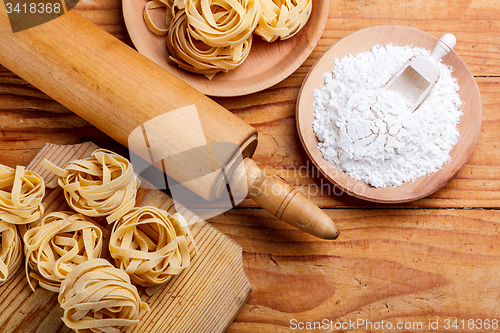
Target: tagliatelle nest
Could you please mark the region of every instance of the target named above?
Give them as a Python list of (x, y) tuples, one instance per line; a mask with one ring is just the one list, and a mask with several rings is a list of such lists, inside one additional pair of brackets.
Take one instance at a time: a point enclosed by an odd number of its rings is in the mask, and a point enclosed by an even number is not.
[[(92, 217), (107, 216), (108, 223), (112, 223), (128, 212), (135, 205), (137, 189), (141, 183), (133, 171), (132, 164), (125, 158), (113, 152), (101, 148), (92, 153), (91, 157), (66, 163), (61, 169), (45, 159), (42, 164), (45, 168), (59, 176), (58, 183), (62, 188), (66, 199), (71, 208), (80, 213)], [(56, 184), (48, 184), (52, 187)]]
[(190, 255), (188, 247), (188, 239), (193, 240), (186, 222), (180, 214), (171, 215), (167, 212), (155, 207), (147, 206), (133, 208), (128, 214), (124, 216), (114, 225), (109, 244), (110, 255), (115, 259), (116, 266), (130, 275), (132, 282), (142, 286), (153, 286), (165, 283), (173, 276), (181, 273), (190, 263)]
[(203, 74), (210, 79), (218, 72), (226, 72), (237, 67), (248, 57), (251, 47), (253, 39), (252, 35), (246, 40), (234, 48), (230, 46), (222, 47), (209, 46), (199, 41), (192, 37), (188, 30), (188, 23), (186, 14), (183, 9), (176, 15), (171, 24), (169, 30), (166, 43), (170, 55), (169, 59), (177, 64), (179, 68), (198, 74)]
[[(146, 23), (153, 32), (158, 35), (163, 35), (167, 34), (172, 21), (176, 16), (178, 12), (185, 9), (185, 2), (182, 0), (150, 0), (146, 5), (143, 12), (143, 17)], [(150, 10), (156, 9), (158, 8), (166, 8), (165, 25), (166, 29), (161, 28), (156, 25), (153, 21), (150, 15)]]
[[(242, 64), (249, 54), (253, 40), (253, 33), (260, 35), (266, 42), (272, 42), (279, 38), (283, 40), (290, 38), (299, 32), (306, 24), (312, 11), (312, 0), (159, 0), (151, 0), (145, 6), (143, 16), (146, 23), (155, 34), (162, 35), (168, 34), (167, 39), (167, 45), (170, 60), (177, 64), (179, 68), (198, 74), (203, 74), (210, 80), (217, 72), (226, 72)], [(153, 21), (150, 14), (150, 10), (166, 7), (165, 22), (166, 28), (158, 27)]]
[(186, 4), (185, 10), (188, 17), (188, 26), (189, 32), (192, 36), (208, 45), (216, 47), (228, 47), (235, 48), (247, 40), (253, 33), (258, 23), (260, 15), (260, 0), (189, 0)]
[[(58, 292), (61, 283), (67, 275), (79, 264), (92, 259), (99, 258), (102, 249), (103, 237), (103, 231), (91, 219), (83, 215), (63, 212), (55, 212), (47, 215), (38, 227), (29, 230), (25, 233), (24, 237), (26, 260), (26, 273), (30, 286), (34, 290), (30, 277), (38, 280), (41, 287), (51, 291)], [(28, 272), (28, 266), (34, 271)]]
[(37, 221), (43, 215), (44, 209), (42, 202), (45, 192), (45, 184), (43, 178), (36, 173), (28, 170), (21, 166), (14, 169), (0, 164), (0, 220), (15, 224), (27, 224)]
[(259, 35), (269, 42), (275, 41), (278, 37), (283, 40), (293, 37), (297, 32), (301, 30), (308, 20), (312, 10), (312, 0), (261, 0), (261, 14), (257, 28), (255, 29), (255, 33)]
[[(217, 72), (226, 72), (237, 67), (243, 63), (248, 56), (253, 42), (253, 33), (258, 23), (260, 15), (260, 0), (191, 0), (187, 1), (169, 0), (151, 0), (145, 6), (143, 15), (146, 23), (154, 33), (161, 35), (167, 34), (167, 46), (169, 53), (169, 59), (182, 69), (199, 74), (203, 74), (211, 80)], [(160, 28), (152, 21), (149, 10), (166, 7), (166, 15), (165, 19), (166, 29)]]
[(1, 242), (0, 257), (0, 285), (2, 285), (11, 279), (14, 274), (20, 266), (22, 262), (22, 244), (15, 225), (0, 220), (0, 238)]
[(131, 284), (129, 276), (121, 270), (116, 268), (105, 259), (93, 259), (80, 264), (67, 275), (60, 288), (58, 300), (64, 312), (63, 321), (68, 327), (79, 333), (101, 332), (112, 333), (120, 333), (130, 327), (138, 324), (141, 311), (149, 311), (148, 305), (142, 302), (135, 286)]

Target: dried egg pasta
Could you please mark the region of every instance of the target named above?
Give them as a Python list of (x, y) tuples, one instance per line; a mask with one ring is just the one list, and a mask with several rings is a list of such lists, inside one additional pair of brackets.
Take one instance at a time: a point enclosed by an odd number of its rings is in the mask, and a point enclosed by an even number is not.
[(44, 211), (42, 200), (45, 194), (45, 186), (43, 178), (36, 173), (25, 169), (23, 166), (18, 166), (14, 169), (0, 164), (0, 220), (15, 224), (27, 224), (37, 221), (42, 215)]
[(128, 212), (135, 204), (137, 189), (140, 183), (133, 171), (132, 164), (125, 158), (113, 152), (101, 148), (92, 153), (91, 157), (84, 159), (72, 161), (60, 168), (45, 159), (42, 163), (43, 166), (58, 176), (58, 184), (63, 188), (65, 197), (71, 208), (80, 213), (90, 217), (107, 216), (108, 223), (112, 223)]
[(258, 23), (260, 15), (260, 0), (187, 0), (185, 11), (188, 17), (188, 29), (192, 37), (214, 47), (227, 47), (236, 48), (250, 37), (255, 29)]
[(133, 208), (128, 214), (124, 216), (114, 225), (109, 244), (110, 255), (115, 259), (116, 266), (129, 274), (133, 283), (143, 286), (153, 286), (165, 283), (173, 276), (181, 273), (190, 263), (190, 255), (188, 247), (188, 238), (193, 242), (188, 226), (182, 215), (176, 213), (172, 215), (165, 211), (151, 206)]
[(105, 259), (93, 259), (81, 263), (67, 275), (60, 288), (58, 300), (64, 312), (63, 321), (68, 327), (79, 333), (99, 332), (114, 333), (120, 333), (130, 327), (138, 324), (141, 311), (149, 311), (148, 305), (142, 302), (135, 286), (131, 284), (129, 276), (121, 270), (114, 267)]
[(205, 75), (210, 80), (217, 72), (226, 72), (239, 66), (247, 57), (250, 51), (253, 38), (252, 35), (246, 40), (234, 48), (229, 46), (223, 47), (217, 47), (209, 46), (193, 38), (188, 31), (188, 24), (187, 17), (184, 10), (177, 14), (170, 27), (166, 43), (170, 55), (169, 59), (177, 64), (179, 68), (192, 72)]
[[(239, 66), (248, 57), (253, 39), (253, 31), (257, 25), (260, 14), (260, 0), (218, 0), (214, 1), (202, 0), (185, 1), (174, 0), (152, 0), (147, 3), (144, 9), (144, 20), (153, 32), (160, 35), (168, 34), (167, 39), (167, 47), (170, 55), (169, 59), (184, 70), (204, 75), (211, 80), (217, 72), (226, 72)], [(158, 27), (151, 18), (149, 11), (166, 6), (166, 15), (165, 19), (166, 29)]]
[(284, 40), (294, 36), (297, 32), (301, 30), (308, 20), (312, 9), (312, 0), (261, 0), (261, 14), (257, 28), (255, 29), (255, 33), (263, 37), (266, 41), (271, 42), (275, 41), (278, 37)]
[(0, 285), (2, 285), (15, 275), (14, 274), (20, 266), (22, 261), (22, 244), (15, 225), (0, 220), (1, 249), (0, 250)]
[[(181, 69), (203, 75), (210, 79), (218, 72), (226, 72), (242, 64), (248, 55), (252, 44), (253, 33), (257, 34), (267, 41), (272, 42), (279, 38), (284, 40), (292, 37), (304, 27), (310, 16), (312, 9), (312, 0), (306, 0), (161, 0), (150, 0), (144, 8), (144, 20), (153, 32), (160, 35), (168, 34), (167, 39), (167, 47), (170, 55), (169, 59)], [(165, 28), (158, 27), (151, 18), (150, 11), (154, 9), (166, 7)]]
[[(38, 280), (41, 287), (51, 291), (58, 292), (61, 283), (67, 275), (79, 264), (88, 260), (99, 258), (102, 249), (103, 233), (100, 227), (89, 218), (81, 214), (75, 214), (68, 212), (55, 212), (47, 215), (38, 227), (30, 229), (24, 234), (26, 261), (26, 273), (30, 286), (34, 290), (30, 277)], [(29, 267), (33, 270), (30, 274)]]
[[(153, 32), (159, 35), (165, 35), (168, 31), (172, 20), (176, 15), (177, 12), (185, 8), (185, 2), (181, 0), (150, 0), (146, 5), (144, 9), (143, 15), (146, 23)], [(165, 24), (166, 28), (161, 28), (156, 25), (153, 21), (150, 15), (150, 11), (159, 8), (166, 8)]]
[[(165, 35), (168, 31), (168, 27), (170, 26), (170, 22), (172, 18), (171, 7), (161, 1), (156, 0), (152, 0), (147, 3), (144, 9), (143, 15), (146, 23), (153, 32), (159, 35)], [(162, 8), (167, 6), (166, 11), (166, 16), (165, 20), (167, 28), (164, 29), (159, 27), (155, 24), (151, 18), (150, 14), (150, 10), (158, 8)]]

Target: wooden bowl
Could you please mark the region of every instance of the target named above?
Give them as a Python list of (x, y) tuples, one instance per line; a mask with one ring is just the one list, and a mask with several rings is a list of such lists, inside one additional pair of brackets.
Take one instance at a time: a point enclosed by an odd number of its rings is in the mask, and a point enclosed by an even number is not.
[[(225, 73), (218, 73), (212, 80), (208, 80), (205, 76), (188, 72), (178, 68), (174, 63), (168, 61), (168, 51), (166, 47), (165, 36), (158, 36), (151, 31), (144, 21), (143, 16), (143, 11), (148, 0), (122, 0), (125, 23), (133, 44), (140, 53), (186, 82), (199, 91), (210, 96), (228, 97), (245, 95), (263, 90), (283, 80), (295, 71), (308, 57), (321, 37), (327, 20), (329, 9), (329, 0), (313, 0), (312, 12), (308, 21), (302, 30), (293, 37), (284, 41), (278, 40), (272, 43), (268, 43), (255, 34), (250, 54), (245, 62), (235, 69)], [(150, 13), (162, 14), (164, 10), (154, 10)], [(155, 22), (160, 21), (152, 17)]]
[(358, 198), (381, 203), (395, 203), (406, 202), (422, 198), (429, 195), (446, 185), (463, 167), (472, 153), (479, 134), (482, 118), (482, 104), (479, 90), (473, 76), (462, 59), (453, 51), (443, 58), (444, 63), (453, 67), (453, 75), (458, 81), (460, 87), (459, 94), (461, 99), (464, 103), (462, 109), (463, 115), (458, 126), (460, 137), (458, 142), (450, 153), (451, 161), (444, 165), (442, 169), (429, 175), (422, 176), (414, 181), (405, 183), (397, 187), (375, 188), (363, 182), (351, 178), (324, 159), (321, 152), (318, 148), (318, 141), (312, 127), (312, 123), (314, 119), (313, 100), (314, 89), (320, 88), (324, 85), (323, 74), (332, 70), (334, 59), (343, 57), (349, 54), (355, 55), (361, 52), (369, 51), (373, 46), (391, 44), (401, 46), (411, 45), (415, 47), (421, 47), (432, 50), (437, 42), (437, 38), (415, 28), (393, 25), (386, 25), (363, 29), (344, 38), (331, 47), (316, 63), (309, 72), (300, 90), (297, 104), (296, 115), (298, 132), (303, 145), (308, 155), (316, 166), (331, 182), (344, 191)]

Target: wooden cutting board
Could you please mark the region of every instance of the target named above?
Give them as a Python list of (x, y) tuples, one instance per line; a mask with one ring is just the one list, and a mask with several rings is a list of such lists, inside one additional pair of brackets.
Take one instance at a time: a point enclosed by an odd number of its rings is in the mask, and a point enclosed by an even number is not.
[[(248, 299), (252, 290), (243, 270), (241, 247), (229, 238), (186, 209), (177, 211), (184, 216), (189, 225), (198, 249), (198, 255), (194, 256), (194, 247), (190, 245), (192, 261), (189, 267), (150, 297), (144, 292), (143, 288), (139, 288), (142, 300), (148, 303), (151, 310), (143, 315), (140, 324), (126, 332), (223, 332), (227, 329)], [(38, 287), (33, 293), (27, 282), (24, 269), (20, 269), (10, 282), (0, 287), (0, 332), (37, 332), (41, 333), (64, 332), (72, 332), (64, 324), (61, 319), (63, 312), (57, 301), (57, 294)], [(38, 173), (48, 182), (56, 177), (39, 165), (44, 158), (60, 166), (71, 160), (88, 157), (98, 147), (92, 143), (67, 146), (48, 144), (40, 151), (27, 168)], [(152, 205), (173, 213), (175, 209), (173, 200), (161, 190), (140, 188), (137, 197), (137, 206)], [(64, 198), (61, 188), (47, 189), (44, 201), (46, 205), (46, 213), (69, 209)]]

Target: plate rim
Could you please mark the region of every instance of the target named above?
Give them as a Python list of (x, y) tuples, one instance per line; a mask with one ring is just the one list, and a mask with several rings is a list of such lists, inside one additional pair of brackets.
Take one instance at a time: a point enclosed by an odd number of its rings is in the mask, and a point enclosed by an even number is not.
[[(463, 161), (459, 166), (454, 168), (449, 177), (440, 182), (433, 188), (417, 194), (409, 195), (403, 198), (383, 198), (358, 192), (351, 187), (337, 181), (335, 176), (344, 175), (351, 185), (364, 187), (368, 186), (374, 191), (376, 190), (382, 192), (389, 191), (394, 188), (400, 188), (406, 184), (413, 184), (418, 180), (424, 177), (437, 174), (443, 172), (446, 166), (453, 162), (452, 160), (444, 164), (441, 169), (433, 173), (422, 176), (411, 182), (407, 182), (397, 187), (375, 188), (363, 182), (349, 177), (342, 171), (337, 168), (332, 164), (324, 159), (322, 154), (317, 147), (318, 142), (316, 135), (312, 129), (312, 125), (309, 125), (316, 141), (316, 145), (310, 150), (309, 143), (305, 141), (304, 134), (306, 124), (301, 121), (301, 117), (305, 111), (302, 111), (300, 106), (306, 89), (310, 83), (312, 75), (320, 62), (325, 59), (340, 42), (345, 43), (345, 41), (356, 37), (356, 35), (374, 32), (380, 29), (405, 30), (415, 32), (432, 40), (434, 44), (439, 40), (436, 37), (422, 30), (412, 27), (400, 25), (383, 24), (360, 29), (342, 38), (330, 46), (316, 61), (308, 72), (300, 88), (296, 104), (296, 124), (298, 135), (304, 149), (316, 168), (334, 185), (346, 193), (357, 198), (378, 203), (391, 203), (391, 204), (408, 202), (420, 199), (428, 196), (442, 188), (452, 180), (463, 168), (467, 163), (477, 143), (482, 123), (482, 112), (483, 106), (480, 91), (476, 81), (473, 75), (461, 57), (453, 50), (450, 52), (464, 68), (467, 76), (473, 84), (469, 89), (473, 89), (478, 99), (477, 104), (478, 108), (473, 108), (479, 119), (475, 128), (473, 138), (468, 142), (462, 143), (462, 131), (459, 140), (452, 150), (452, 151), (460, 144), (469, 146), (470, 150), (467, 155), (462, 157)], [(311, 150), (319, 152), (320, 159), (336, 172), (332, 176), (316, 159)], [(464, 122), (464, 115), (461, 115), (459, 126)], [(328, 70), (330, 72), (333, 67), (333, 61)], [(370, 48), (380, 44), (370, 44)], [(323, 80), (321, 86), (325, 85)], [(319, 87), (311, 87), (315, 89)]]

